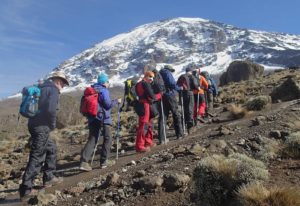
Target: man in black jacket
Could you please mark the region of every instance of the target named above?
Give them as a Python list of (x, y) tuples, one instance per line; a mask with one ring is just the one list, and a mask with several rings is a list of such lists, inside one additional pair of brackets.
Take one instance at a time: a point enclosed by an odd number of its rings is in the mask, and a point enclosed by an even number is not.
[(55, 129), (56, 125), (56, 115), (59, 98), (60, 91), (64, 86), (69, 84), (64, 74), (60, 72), (55, 72), (47, 81), (39, 86), (41, 90), (41, 95), (39, 101), (39, 113), (35, 116), (29, 119), (28, 124), (28, 128), (31, 135), (31, 149), (29, 157), (29, 161), (22, 179), (22, 182), (19, 188), (20, 199), (34, 195), (35, 195), (36, 191), (32, 189), (33, 182), (34, 178), (38, 175), (43, 165), (43, 180), (44, 186), (48, 187), (58, 183), (62, 182), (62, 178), (55, 177), (53, 173), (56, 169), (56, 165), (57, 149), (56, 144), (50, 137), (50, 132)]

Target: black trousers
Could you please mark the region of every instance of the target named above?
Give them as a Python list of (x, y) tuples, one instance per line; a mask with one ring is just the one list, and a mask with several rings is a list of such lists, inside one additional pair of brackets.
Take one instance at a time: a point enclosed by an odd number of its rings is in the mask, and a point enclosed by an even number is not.
[(50, 128), (47, 126), (40, 126), (30, 127), (29, 125), (29, 131), (31, 135), (31, 149), (27, 166), (24, 174), (22, 179), (22, 183), (20, 186), (20, 193), (24, 192), (27, 190), (31, 190), (33, 183), (34, 179), (39, 173), (43, 166), (43, 182), (49, 181), (54, 177), (53, 173), (56, 169), (57, 150), (56, 143), (50, 137)]
[(164, 122), (162, 116), (162, 112), (161, 103), (159, 103), (159, 119), (158, 136), (159, 142), (164, 141), (163, 136), (164, 138), (164, 126), (166, 126), (166, 123), (168, 119), (170, 112), (172, 113), (174, 127), (176, 136), (179, 137), (183, 135), (183, 131), (182, 126), (181, 117), (180, 113), (178, 109), (178, 103), (176, 99), (176, 96), (163, 95), (162, 99), (164, 115)]
[(100, 159), (100, 164), (107, 160), (110, 153), (111, 143), (112, 143), (111, 132), (111, 125), (105, 124), (98, 120), (94, 120), (93, 122), (89, 123), (89, 136), (88, 140), (81, 153), (81, 162), (88, 162), (91, 158), (98, 139), (99, 137), (99, 145), (103, 145), (101, 146)]
[(180, 100), (179, 100), (181, 105), (181, 98), (183, 98), (184, 117), (184, 119), (188, 129), (192, 127), (193, 127), (194, 123), (193, 117), (194, 107), (194, 94), (190, 91), (183, 90), (179, 95)]

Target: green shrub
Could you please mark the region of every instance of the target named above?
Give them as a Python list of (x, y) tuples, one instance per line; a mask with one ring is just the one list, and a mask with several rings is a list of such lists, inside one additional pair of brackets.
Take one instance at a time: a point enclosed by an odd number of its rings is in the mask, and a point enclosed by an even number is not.
[(267, 105), (271, 103), (271, 97), (269, 96), (259, 96), (257, 97), (251, 98), (246, 104), (246, 108), (250, 111), (258, 111), (264, 109)]
[(283, 150), (283, 155), (287, 157), (295, 158), (296, 159), (300, 159), (300, 132), (296, 132), (294, 133), (293, 133), (288, 136), (287, 137), (285, 141), (285, 146)]

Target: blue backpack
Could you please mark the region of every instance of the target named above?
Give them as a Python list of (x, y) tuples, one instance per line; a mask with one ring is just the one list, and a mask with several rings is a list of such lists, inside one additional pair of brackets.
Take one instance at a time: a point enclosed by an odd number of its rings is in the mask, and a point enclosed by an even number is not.
[(24, 87), (22, 91), (22, 101), (20, 106), (19, 113), (23, 116), (27, 118), (31, 118), (35, 116), (35, 115), (39, 113), (39, 107), (38, 109), (39, 102), (39, 98), (41, 94), (41, 91), (39, 87), (34, 85), (32, 86)]

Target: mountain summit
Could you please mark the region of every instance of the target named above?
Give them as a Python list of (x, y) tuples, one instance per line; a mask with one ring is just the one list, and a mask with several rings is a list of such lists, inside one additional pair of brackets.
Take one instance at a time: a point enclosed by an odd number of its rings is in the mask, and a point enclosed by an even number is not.
[(176, 69), (175, 76), (177, 76), (184, 71), (184, 67), (192, 62), (203, 65), (204, 69), (214, 74), (223, 72), (233, 60), (242, 59), (247, 59), (266, 66), (273, 67), (283, 67), (300, 64), (300, 36), (280, 33), (274, 33), (244, 29), (221, 23), (199, 18), (175, 18), (147, 24), (138, 27), (126, 33), (123, 33), (109, 39), (103, 41), (64, 62), (55, 69), (63, 72), (69, 77), (71, 85), (70, 89), (80, 88), (84, 87), (88, 84), (95, 82), (97, 76), (100, 71), (106, 71), (111, 77), (110, 81), (114, 84), (120, 84), (127, 78), (141, 73), (144, 65), (148, 63), (156, 63), (158, 68), (164, 64), (171, 64)]

